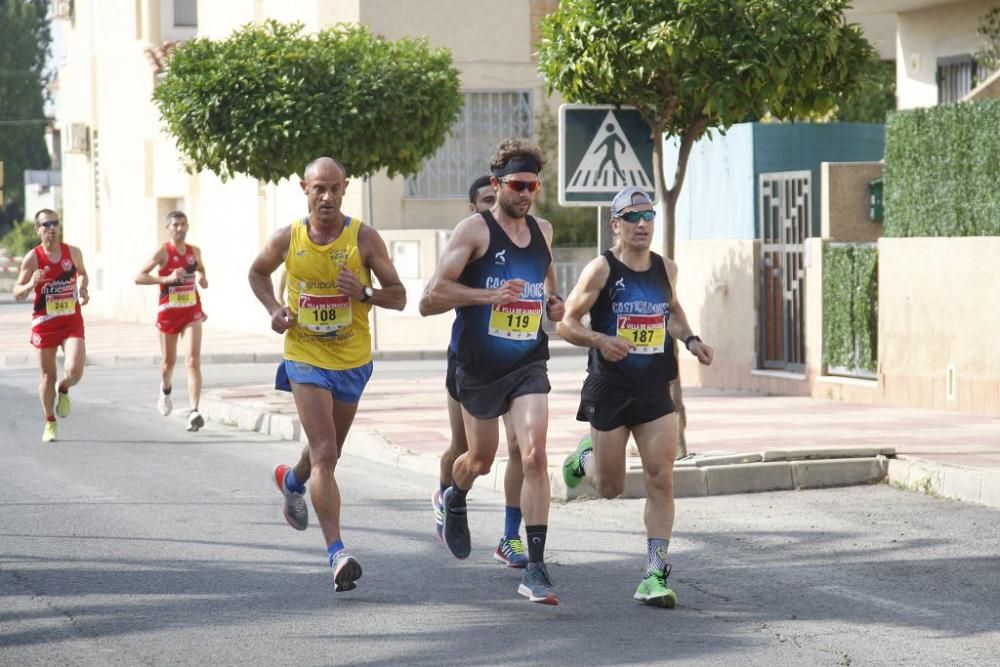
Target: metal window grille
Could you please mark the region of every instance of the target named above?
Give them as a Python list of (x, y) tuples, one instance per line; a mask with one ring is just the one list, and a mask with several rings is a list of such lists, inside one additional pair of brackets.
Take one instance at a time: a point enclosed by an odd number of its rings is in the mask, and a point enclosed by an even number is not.
[(937, 59), (938, 104), (951, 104), (959, 102), (966, 95), (980, 82), (984, 80), (989, 73), (982, 67), (969, 54)]
[(446, 141), (430, 159), (426, 160), (419, 173), (406, 179), (406, 196), (412, 198), (466, 197), (471, 183), (476, 177), (488, 173), (489, 161), (496, 147), (503, 139), (516, 137), (531, 138), (533, 133), (533, 117), (530, 91), (465, 92), (465, 104)]
[(174, 18), (174, 27), (197, 27), (197, 0), (173, 0)]

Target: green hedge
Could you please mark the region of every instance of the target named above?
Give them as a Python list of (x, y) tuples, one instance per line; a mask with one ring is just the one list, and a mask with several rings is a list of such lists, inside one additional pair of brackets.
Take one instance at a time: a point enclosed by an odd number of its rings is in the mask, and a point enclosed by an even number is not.
[(873, 244), (840, 244), (826, 243), (823, 248), (823, 361), (827, 368), (859, 375), (871, 375), (876, 372), (878, 307), (877, 247)]
[(1000, 99), (896, 112), (889, 115), (886, 131), (885, 173), (885, 235), (892, 237), (925, 236), (1000, 236)]

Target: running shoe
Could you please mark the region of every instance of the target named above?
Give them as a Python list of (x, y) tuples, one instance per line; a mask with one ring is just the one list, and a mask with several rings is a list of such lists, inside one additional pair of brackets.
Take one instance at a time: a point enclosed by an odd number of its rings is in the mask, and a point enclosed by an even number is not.
[(568, 488), (573, 488), (577, 487), (585, 476), (585, 471), (581, 463), (581, 455), (586, 451), (593, 449), (592, 441), (590, 435), (586, 435), (580, 441), (575, 452), (566, 457), (562, 467), (563, 478), (565, 483)]
[(443, 542), (444, 510), (441, 498), (441, 493), (440, 488), (435, 488), (432, 494), (432, 507), (434, 512), (435, 526), (435, 534), (436, 538), (439, 542)]
[(674, 591), (667, 585), (666, 581), (671, 569), (669, 563), (664, 570), (651, 573), (641, 581), (635, 593), (633, 598), (649, 605), (667, 608), (674, 608), (677, 603), (677, 597)]
[(204, 417), (196, 410), (191, 410), (188, 416), (188, 422), (187, 431), (196, 432), (205, 425)]
[(334, 556), (334, 560), (332, 564), (335, 588), (334, 592), (344, 592), (352, 590), (356, 587), (356, 581), (362, 577), (362, 569), (360, 564), (357, 559), (341, 550)]
[(160, 413), (164, 416), (168, 416), (172, 411), (172, 399), (170, 395), (164, 393), (161, 385), (161, 387), (157, 405)]
[(55, 409), (55, 414), (61, 418), (65, 418), (69, 416), (71, 409), (71, 402), (67, 392), (57, 391), (57, 399)]
[(42, 442), (52, 442), (57, 440), (57, 425), (55, 421), (46, 421), (45, 424), (42, 437)]
[(525, 548), (523, 543), (518, 536), (511, 538), (504, 536), (500, 538), (498, 546), (493, 555), (495, 560), (504, 564), (510, 568), (514, 568), (521, 569), (527, 567), (528, 561)]
[(453, 506), (450, 501), (453, 493), (453, 487), (449, 487), (445, 492), (442, 501), (444, 511), (443, 534), (445, 543), (454, 556), (460, 559), (465, 559), (471, 554), (471, 539), (468, 525), (467, 508), (464, 499), (459, 506)]
[(555, 593), (544, 562), (531, 562), (527, 566), (518, 589), (519, 594), (526, 597), (532, 602), (550, 605), (558, 605), (558, 599)]
[(305, 493), (297, 493), (287, 490), (284, 479), (290, 466), (283, 464), (279, 464), (272, 470), (272, 479), (285, 499), (283, 513), (288, 524), (293, 528), (300, 531), (305, 530), (308, 525), (308, 507), (304, 498)]

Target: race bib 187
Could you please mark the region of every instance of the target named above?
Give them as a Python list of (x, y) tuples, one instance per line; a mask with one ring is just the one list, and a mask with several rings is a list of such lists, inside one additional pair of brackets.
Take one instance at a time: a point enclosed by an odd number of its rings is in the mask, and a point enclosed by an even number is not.
[(654, 354), (664, 352), (666, 333), (666, 322), (663, 314), (657, 315), (619, 315), (617, 319), (617, 336), (623, 338), (636, 347), (631, 353), (640, 354)]

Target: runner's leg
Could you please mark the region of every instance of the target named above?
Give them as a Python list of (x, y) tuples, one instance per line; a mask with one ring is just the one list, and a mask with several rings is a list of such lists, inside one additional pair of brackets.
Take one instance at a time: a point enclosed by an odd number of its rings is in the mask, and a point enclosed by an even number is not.
[(169, 391), (172, 387), (172, 376), (176, 362), (177, 354), (178, 334), (167, 334), (160, 332), (161, 354), (161, 388)]
[(38, 349), (38, 356), (41, 375), (38, 393), (46, 420), (54, 419), (54, 405), (56, 390), (56, 383), (58, 370), (56, 360), (58, 347), (52, 347)]
[(676, 412), (633, 428), (644, 471), (644, 480), (647, 493), (644, 514), (644, 519), (648, 537), (670, 539), (672, 532), (675, 510), (673, 491), (673, 467), (678, 444), (678, 429)]
[(66, 390), (78, 383), (81, 379), (84, 371), (86, 351), (85, 339), (73, 337), (66, 340), (64, 344), (64, 377), (60, 385), (60, 390)]
[[(200, 321), (188, 325), (185, 330), (188, 338), (188, 346), (186, 359), (187, 377), (187, 386), (190, 408), (198, 411), (202, 386), (201, 359), (202, 325)], [(174, 359), (176, 360), (176, 339)]]
[(586, 462), (584, 466), (586, 477), (597, 492), (604, 498), (615, 498), (623, 493), (625, 485), (625, 471), (626, 447), (630, 433), (628, 427), (622, 426), (610, 431), (599, 431), (591, 427), (591, 436), (593, 448), (593, 454)]

